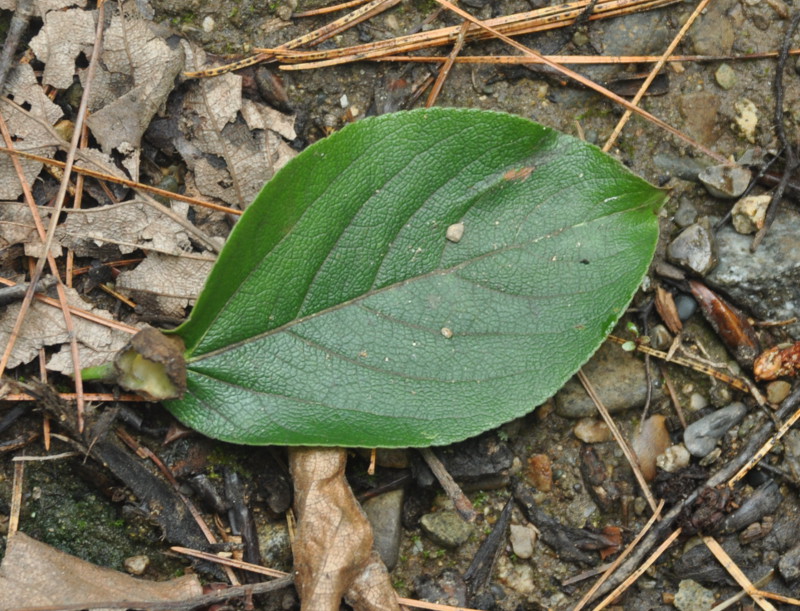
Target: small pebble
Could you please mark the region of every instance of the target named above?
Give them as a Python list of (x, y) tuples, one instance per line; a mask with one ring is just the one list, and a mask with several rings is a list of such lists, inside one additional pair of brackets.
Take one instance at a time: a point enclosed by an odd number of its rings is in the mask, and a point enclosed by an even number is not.
[(698, 176), (698, 178), (712, 196), (725, 199), (734, 199), (739, 197), (745, 190), (749, 184), (752, 176), (749, 170), (740, 166), (716, 165), (704, 169)]
[(755, 143), (756, 128), (758, 123), (758, 116), (756, 107), (754, 103), (746, 98), (743, 98), (734, 103), (734, 107), (737, 113), (735, 118), (735, 122), (741, 133), (750, 143)]
[(691, 296), (685, 293), (678, 293), (674, 298), (675, 303), (679, 318), (683, 322), (685, 322), (697, 311), (698, 305), (695, 299)]
[(705, 588), (698, 583), (692, 580), (681, 580), (678, 591), (675, 595), (674, 602), (674, 606), (681, 611), (707, 611), (713, 607), (716, 601), (713, 592)]
[(745, 234), (749, 234), (754, 233), (762, 228), (764, 224), (767, 209), (771, 200), (771, 195), (757, 195), (742, 198), (732, 207), (732, 223), (734, 228), (738, 233)]
[(701, 276), (705, 275), (715, 267), (718, 261), (716, 253), (716, 247), (710, 225), (707, 219), (703, 220), (686, 228), (670, 243), (667, 249), (667, 255), (669, 260)]
[(585, 443), (597, 443), (609, 441), (612, 437), (611, 432), (605, 422), (594, 418), (583, 418), (577, 422), (573, 430), (574, 435)]
[(532, 557), (533, 553), (533, 548), (536, 537), (536, 529), (530, 525), (525, 526), (511, 524), (509, 538), (514, 554), (521, 559), (528, 559)]
[(720, 65), (715, 74), (715, 79), (720, 87), (725, 90), (729, 90), (736, 84), (736, 74), (730, 65), (724, 63)]
[(540, 492), (548, 492), (552, 490), (553, 476), (552, 464), (550, 458), (545, 454), (534, 454), (528, 460), (528, 478), (531, 484)]
[(736, 402), (714, 412), (689, 425), (684, 432), (684, 444), (691, 454), (698, 457), (704, 457), (712, 451), (721, 437), (733, 426), (742, 420), (748, 411), (743, 403)]
[(467, 541), (473, 531), (471, 525), (466, 522), (454, 511), (438, 511), (440, 512), (425, 514), (420, 520), (420, 525), (427, 536), (436, 544), (449, 549), (455, 549)]
[(680, 227), (684, 228), (692, 224), (696, 221), (698, 213), (696, 208), (692, 202), (687, 199), (683, 199), (673, 217), (674, 222)]
[(782, 403), (789, 394), (791, 390), (791, 384), (782, 380), (776, 380), (767, 385), (767, 400), (771, 403), (776, 405)]
[(464, 234), (465, 227), (464, 223), (459, 222), (452, 224), (447, 228), (446, 233), (446, 239), (454, 243), (458, 243), (462, 238)]
[(715, 447), (714, 449), (701, 459), (700, 458), (699, 465), (702, 467), (707, 467), (713, 464), (718, 460), (722, 453), (722, 449), (719, 447)]
[(672, 345), (673, 337), (667, 328), (663, 324), (659, 324), (654, 326), (649, 335), (651, 339), (651, 343), (652, 347), (658, 350), (666, 351)]
[(783, 554), (778, 564), (778, 570), (786, 581), (791, 584), (793, 583), (800, 582), (800, 544), (798, 544)]
[(215, 19), (211, 16), (206, 16), (202, 22), (202, 28), (204, 32), (208, 33), (212, 32), (215, 28)]
[(133, 575), (139, 576), (144, 574), (150, 563), (149, 557), (145, 555), (136, 555), (124, 559), (123, 565), (127, 572)]
[(694, 412), (699, 411), (707, 407), (708, 403), (707, 399), (700, 393), (695, 392), (690, 395), (689, 401), (689, 409)]
[(688, 451), (682, 444), (678, 444), (669, 447), (660, 455), (656, 459), (656, 465), (665, 472), (673, 473), (685, 467), (689, 464), (691, 457)]
[(637, 457), (642, 473), (647, 481), (652, 481), (656, 474), (656, 458), (666, 450), (671, 444), (669, 433), (666, 426), (666, 418), (662, 415), (656, 414), (645, 420), (638, 428), (632, 439), (632, 448)]

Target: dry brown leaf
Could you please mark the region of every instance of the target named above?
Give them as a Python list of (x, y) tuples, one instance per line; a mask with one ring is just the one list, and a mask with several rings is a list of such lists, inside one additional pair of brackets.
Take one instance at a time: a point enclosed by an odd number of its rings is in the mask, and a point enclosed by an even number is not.
[[(0, 248), (5, 248), (14, 244), (40, 244), (41, 242), (35, 227), (29, 206), (17, 202), (3, 201), (0, 205)], [(49, 218), (49, 212), (46, 208), (40, 211), (43, 223), (47, 223)]]
[[(34, 14), (41, 17), (48, 12), (55, 10), (60, 10), (72, 7), (85, 7), (87, 3), (86, 0), (34, 0)], [(0, 0), (0, 9), (5, 10), (16, 10), (16, 0)]]
[[(115, 149), (127, 157), (138, 157), (141, 138), (155, 113), (164, 105), (178, 75), (183, 70), (183, 51), (180, 46), (170, 47), (165, 40), (170, 34), (167, 29), (141, 19), (127, 19), (119, 15), (115, 15), (105, 33), (102, 60), (93, 85), (90, 115), (87, 123), (106, 154)], [(126, 164), (133, 178), (138, 176), (137, 160)], [(81, 71), (82, 82), (87, 71)]]
[(301, 598), (303, 609), (318, 611), (337, 611), (344, 596), (359, 611), (399, 610), (399, 605), (385, 568), (372, 552), (373, 537), (369, 522), (357, 502), (344, 476), (347, 452), (339, 448), (290, 448), (290, 463), (295, 489), (295, 511), (299, 520), (297, 535), (293, 544), (295, 583)]
[(125, 255), (139, 248), (164, 254), (179, 255), (192, 249), (188, 234), (180, 225), (161, 212), (146, 204), (136, 200), (123, 203), (82, 210), (70, 211), (67, 220), (57, 228), (56, 239), (65, 247), (72, 249), (79, 256), (98, 256), (105, 245), (112, 244), (117, 245), (121, 254)]
[(138, 304), (142, 305), (147, 313), (159, 313), (165, 316), (184, 318), (186, 307), (196, 298), (203, 286), (213, 264), (212, 261), (156, 254), (151, 252), (144, 261), (133, 270), (121, 273), (117, 279), (117, 289), (129, 296)]
[[(267, 180), (296, 154), (271, 127), (271, 115), (265, 106), (252, 102), (243, 105), (241, 90), (241, 77), (228, 73), (217, 77), (192, 81), (185, 96), (179, 124), (183, 137), (175, 144), (194, 174), (197, 187), (204, 195), (216, 198), (243, 209), (250, 204)], [(206, 64), (204, 51), (183, 40), (187, 70), (197, 70)], [(282, 119), (276, 127), (284, 134), (293, 134), (293, 129), (286, 130), (286, 119)]]
[[(10, 74), (5, 91), (15, 103), (29, 109), (26, 113), (10, 105), (2, 105), (2, 112), (12, 136), (19, 142), (24, 142), (25, 150), (47, 157), (52, 158), (56, 150), (54, 139), (47, 129), (39, 120), (50, 126), (60, 119), (63, 113), (57, 105), (50, 101), (37, 81), (32, 67), (27, 64), (17, 66)], [(3, 154), (0, 158), (0, 199), (15, 199), (23, 193), (10, 156)], [(42, 162), (26, 159), (20, 159), (27, 182), (31, 185), (42, 168)]]
[(81, 52), (87, 57), (91, 56), (91, 51), (95, 37), (96, 12), (77, 9), (69, 9), (65, 11), (52, 11), (45, 14), (42, 28), (29, 44), (39, 60), (45, 63), (42, 81), (58, 89), (66, 89), (72, 85), (75, 68), (75, 60)]
[(91, 603), (181, 601), (202, 595), (202, 586), (193, 574), (162, 582), (154, 582), (135, 578), (120, 572), (97, 566), (55, 549), (18, 531), (8, 539), (5, 555), (0, 566), (0, 609), (5, 610), (41, 606), (59, 607), (74, 604), (85, 604), (90, 607)]
[[(39, 348), (67, 344), (70, 339), (65, 327), (63, 314), (59, 309), (35, 300), (31, 306), (16, 342), (8, 364), (9, 368), (32, 361), (37, 355)], [(79, 317), (73, 316), (73, 322), (78, 343), (81, 367), (100, 365), (111, 360), (130, 338), (129, 334), (91, 322)], [(7, 345), (20, 308), (20, 303), (14, 303), (0, 311), (0, 346)], [(70, 374), (73, 368), (68, 344), (47, 363), (48, 369)], [(111, 319), (110, 314), (83, 301), (75, 290), (66, 288), (68, 304)]]

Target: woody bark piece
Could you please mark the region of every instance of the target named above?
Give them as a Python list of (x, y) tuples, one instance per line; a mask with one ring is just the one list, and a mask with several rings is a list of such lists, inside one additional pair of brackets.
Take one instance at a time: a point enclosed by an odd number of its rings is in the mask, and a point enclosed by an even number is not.
[(293, 548), (296, 586), (302, 600), (302, 609), (317, 611), (338, 611), (342, 597), (347, 594), (357, 603), (355, 608), (365, 611), (399, 610), (395, 594), (386, 575), (382, 578), (371, 556), (373, 537), (369, 524), (344, 477), (346, 458), (345, 450), (338, 448), (290, 448), (290, 466), (295, 486), (295, 509), (299, 525)]

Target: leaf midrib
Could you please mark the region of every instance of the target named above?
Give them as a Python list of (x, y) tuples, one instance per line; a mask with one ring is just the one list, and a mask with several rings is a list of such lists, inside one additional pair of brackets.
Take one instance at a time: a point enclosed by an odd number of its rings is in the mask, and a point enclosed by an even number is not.
[(358, 303), (370, 297), (428, 278), (439, 276), (446, 276), (482, 259), (514, 250), (526, 248), (542, 240), (546, 239), (570, 229), (574, 229), (621, 214), (628, 214), (651, 207), (647, 202), (636, 207), (620, 210), (569, 226), (556, 229), (527, 241), (491, 250), (447, 268), (439, 268), (375, 289), (371, 289), (358, 296), (302, 317), (291, 320), (279, 326), (211, 351), (187, 357), (187, 365), (197, 361), (214, 357), (236, 349), (251, 342), (260, 340), (275, 334), (278, 334), (307, 321)]

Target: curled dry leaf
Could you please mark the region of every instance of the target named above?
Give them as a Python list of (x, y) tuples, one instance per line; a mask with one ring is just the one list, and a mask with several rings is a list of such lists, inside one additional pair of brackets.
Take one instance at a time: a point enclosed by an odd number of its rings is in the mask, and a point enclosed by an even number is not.
[(300, 523), (293, 547), (296, 586), (301, 597), (303, 609), (318, 611), (338, 611), (342, 597), (346, 597), (355, 609), (366, 611), (400, 610), (397, 599), (384, 566), (372, 551), (372, 529), (344, 477), (346, 451), (339, 448), (302, 448), (290, 448), (290, 462), (295, 488), (295, 510)]
[(151, 253), (135, 269), (122, 272), (117, 279), (116, 288), (131, 298), (139, 305), (145, 306), (148, 312), (156, 312), (162, 315), (181, 318), (185, 315), (185, 308), (194, 301), (199, 293), (212, 266), (214, 261)]
[(659, 286), (656, 289), (655, 306), (660, 316), (669, 330), (676, 335), (681, 332), (683, 326), (679, 316), (677, 310), (672, 293)]
[[(197, 187), (204, 195), (216, 198), (243, 209), (252, 202), (266, 181), (296, 154), (280, 136), (290, 137), (294, 132), (286, 117), (277, 122), (274, 111), (250, 101), (244, 103), (241, 93), (241, 77), (229, 73), (217, 77), (192, 81), (184, 98), (180, 114), (179, 127), (182, 133), (176, 146), (194, 173)], [(188, 70), (200, 69), (206, 62), (204, 51), (182, 40)], [(271, 129), (274, 122), (281, 135)]]
[(726, 346), (740, 364), (749, 369), (760, 350), (760, 343), (752, 326), (743, 313), (698, 281), (690, 280), (689, 285), (691, 291), (698, 303), (704, 316)]
[(83, 53), (86, 57), (90, 57), (95, 37), (95, 12), (76, 9), (69, 9), (65, 11), (49, 11), (44, 16), (44, 23), (38, 34), (30, 41), (30, 46), (39, 60), (46, 63), (42, 79), (43, 83), (59, 89), (66, 89), (72, 85), (74, 75), (76, 71), (75, 62), (79, 54)]
[(67, 220), (56, 229), (56, 238), (63, 246), (71, 249), (79, 256), (99, 256), (107, 244), (115, 244), (123, 256), (138, 249), (172, 255), (178, 255), (192, 249), (189, 237), (184, 228), (164, 214), (152, 207), (139, 201), (133, 200), (124, 203), (93, 208), (70, 211)]
[(87, 122), (93, 134), (107, 154), (114, 149), (131, 158), (126, 165), (134, 178), (138, 175), (137, 166), (141, 137), (155, 114), (165, 103), (174, 86), (175, 79), (183, 68), (183, 49), (178, 45), (170, 46), (166, 40), (170, 33), (152, 22), (115, 15), (104, 34), (103, 54), (95, 80), (90, 115)]
[[(69, 335), (66, 330), (63, 315), (59, 309), (38, 301), (34, 301), (20, 331), (8, 364), (9, 369), (31, 361), (37, 356), (39, 348), (49, 346), (58, 346), (69, 342)], [(102, 326), (73, 315), (73, 322), (82, 366), (89, 367), (103, 364), (111, 360), (130, 338), (129, 334)], [(10, 332), (14, 325), (21, 305), (16, 303), (6, 307), (0, 314), (0, 345), (5, 346), (9, 340)], [(67, 345), (50, 359), (46, 366), (51, 370), (71, 374), (73, 369), (69, 346)], [(77, 292), (72, 289), (65, 288), (68, 304), (110, 319), (108, 312), (91, 306), (80, 298)]]
[[(53, 139), (46, 126), (54, 125), (62, 116), (62, 110), (48, 98), (37, 80), (32, 67), (28, 64), (21, 64), (11, 72), (4, 91), (13, 102), (28, 109), (27, 112), (10, 105), (4, 105), (2, 111), (12, 137), (25, 143), (26, 149), (51, 159), (56, 150)], [(0, 199), (15, 200), (23, 193), (10, 156), (0, 154)], [(41, 162), (27, 159), (19, 159), (27, 183), (31, 185), (43, 167)]]
[(18, 531), (9, 538), (0, 570), (0, 609), (17, 609), (29, 607), (47, 607), (60, 608), (74, 604), (92, 607), (92, 603), (133, 601), (145, 602), (181, 601), (203, 595), (202, 587), (195, 575), (187, 575), (164, 582), (155, 582), (138, 579), (110, 569), (100, 567), (55, 549)]

